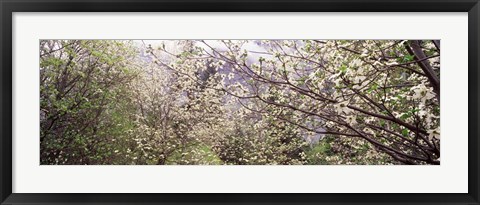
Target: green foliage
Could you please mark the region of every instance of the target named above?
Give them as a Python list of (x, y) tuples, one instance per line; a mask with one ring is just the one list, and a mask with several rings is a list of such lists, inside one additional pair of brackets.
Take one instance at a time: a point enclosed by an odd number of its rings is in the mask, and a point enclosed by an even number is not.
[(307, 146), (306, 142), (299, 135), (294, 126), (281, 122), (276, 121), (272, 118), (266, 118), (264, 126), (261, 130), (263, 130), (261, 134), (264, 137), (258, 137), (259, 133), (257, 133), (250, 127), (237, 124), (233, 132), (228, 133), (223, 139), (219, 141), (215, 149), (221, 159), (227, 164), (253, 165), (264, 164), (304, 164), (305, 162), (304, 150)]
[(316, 144), (311, 145), (311, 147), (306, 151), (307, 159), (307, 163), (313, 165), (323, 165), (330, 164), (326, 158), (328, 156), (333, 156), (334, 154), (332, 148), (330, 144), (333, 143), (333, 137), (325, 137), (325, 138), (321, 140)]
[(398, 61), (401, 63), (405, 63), (412, 62), (414, 60), (414, 56), (412, 55), (406, 55), (401, 58), (398, 58)]
[(174, 151), (166, 160), (166, 164), (171, 165), (183, 164), (187, 164), (194, 165), (192, 164), (205, 165), (219, 165), (224, 163), (217, 155), (209, 146), (198, 143), (190, 143), (180, 149)]
[(113, 41), (83, 41), (69, 40), (67, 41), (43, 41), (39, 44), (45, 49), (40, 62), (41, 69), (40, 108), (44, 115), (41, 121), (41, 164), (108, 164), (115, 163), (115, 155), (118, 151), (119, 144), (113, 142), (118, 138), (125, 138), (124, 132), (131, 128), (130, 115), (127, 111), (128, 99), (120, 97), (130, 91), (127, 85), (128, 81), (134, 77), (134, 73), (123, 66), (129, 64), (126, 58), (132, 58), (134, 53), (132, 49), (127, 42), (117, 43)]
[(309, 149), (306, 150), (308, 164), (314, 165), (319, 164), (325, 165), (334, 164), (363, 164), (367, 165), (384, 164), (393, 164), (397, 163), (387, 155), (378, 152), (370, 145), (361, 140), (353, 141), (347, 138), (336, 136), (327, 135), (317, 143), (312, 145)]

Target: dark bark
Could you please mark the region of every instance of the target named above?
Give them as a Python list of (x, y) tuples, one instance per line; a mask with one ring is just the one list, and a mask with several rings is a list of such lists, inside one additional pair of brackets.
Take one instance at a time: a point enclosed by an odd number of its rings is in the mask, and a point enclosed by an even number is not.
[(409, 55), (414, 55), (416, 60), (417, 60), (417, 63), (420, 67), (427, 77), (433, 89), (436, 94), (436, 97), (438, 101), (439, 104), (440, 102), (440, 81), (439, 77), (433, 69), (429, 62), (425, 60), (421, 61), (419, 60), (422, 59), (427, 59), (427, 57), (423, 51), (420, 45), (420, 41), (416, 40), (411, 40), (406, 47), (407, 51), (411, 54)]

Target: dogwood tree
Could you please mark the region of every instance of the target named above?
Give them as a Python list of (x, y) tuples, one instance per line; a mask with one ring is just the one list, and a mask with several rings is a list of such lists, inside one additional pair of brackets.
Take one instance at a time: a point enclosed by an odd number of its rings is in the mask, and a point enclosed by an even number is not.
[(131, 112), (128, 112), (129, 102), (124, 100), (130, 93), (127, 85), (136, 77), (133, 63), (136, 55), (135, 49), (129, 41), (100, 41), (78, 40), (41, 40), (40, 45), (40, 135), (41, 163), (52, 164), (83, 164), (114, 163), (116, 146), (123, 146), (120, 141), (114, 142), (116, 136), (120, 139), (123, 135), (118, 134), (126, 131), (126, 125), (129, 121), (127, 116)]
[[(251, 41), (237, 41), (220, 41), (215, 47), (204, 41), (197, 41), (194, 47), (181, 53), (172, 53), (162, 47), (156, 49), (162, 52), (169, 53), (181, 62), (191, 60), (208, 62), (217, 70), (228, 70), (214, 74), (223, 81), (208, 88), (215, 90), (221, 90), (226, 94), (237, 99), (239, 104), (250, 111), (263, 114), (288, 123), (312, 134), (341, 136), (367, 143), (376, 151), (371, 154), (379, 152), (386, 154), (399, 162), (407, 164), (439, 164), (440, 152), (440, 61), (440, 41), (360, 40), (288, 40), (254, 41), (265, 50), (261, 51), (253, 51), (245, 48)], [(193, 74), (184, 71), (189, 65), (183, 65), (169, 69), (194, 80), (199, 80)], [(271, 112), (270, 109), (280, 109), (280, 112)], [(233, 84), (231, 79), (237, 79)]]

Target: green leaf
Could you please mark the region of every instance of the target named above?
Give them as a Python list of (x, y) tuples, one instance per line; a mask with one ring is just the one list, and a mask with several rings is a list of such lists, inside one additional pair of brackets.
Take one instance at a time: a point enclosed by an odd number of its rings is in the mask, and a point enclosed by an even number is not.
[(347, 70), (347, 66), (346, 65), (342, 65), (339, 69), (342, 73), (345, 73)]
[(406, 55), (404, 58), (405, 61), (409, 62), (414, 60), (414, 56), (412, 55)]
[(401, 120), (404, 120), (410, 117), (411, 117), (411, 113), (403, 113), (400, 117)]

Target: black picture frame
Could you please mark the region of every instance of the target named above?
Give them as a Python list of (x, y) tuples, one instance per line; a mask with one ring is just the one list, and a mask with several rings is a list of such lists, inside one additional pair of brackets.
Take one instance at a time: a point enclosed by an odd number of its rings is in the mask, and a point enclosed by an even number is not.
[[(0, 44), (1, 50), (0, 60), (1, 64), (0, 75), (1, 80), (0, 99), (1, 103), (0, 110), (1, 121), (0, 128), (0, 198), (1, 204), (178, 204), (331, 204), (441, 204), (480, 204), (479, 195), (479, 128), (478, 124), (479, 114), (479, 81), (480, 77), (479, 66), (479, 18), (480, 6), (478, 0), (338, 0), (237, 0), (224, 1), (220, 0), (86, 0), (0, 0), (1, 20)], [(468, 12), (468, 86), (469, 102), (468, 125), (469, 129), (468, 162), (468, 193), (462, 194), (289, 194), (34, 194), (12, 193), (12, 69), (12, 12)]]

